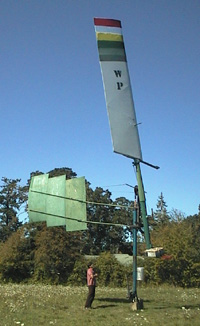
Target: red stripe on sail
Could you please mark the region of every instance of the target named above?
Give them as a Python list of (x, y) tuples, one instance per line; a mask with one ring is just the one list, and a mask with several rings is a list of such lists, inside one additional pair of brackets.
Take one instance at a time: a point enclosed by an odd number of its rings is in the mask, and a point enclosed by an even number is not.
[(120, 27), (121, 29), (121, 21), (119, 20), (112, 19), (98, 18), (94, 18), (94, 24), (97, 26), (101, 26), (116, 27)]

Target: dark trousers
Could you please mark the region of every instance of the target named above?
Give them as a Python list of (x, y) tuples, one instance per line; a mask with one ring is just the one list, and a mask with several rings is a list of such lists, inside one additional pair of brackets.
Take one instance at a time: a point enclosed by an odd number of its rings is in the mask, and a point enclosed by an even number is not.
[(91, 308), (92, 303), (95, 297), (95, 285), (92, 285), (88, 286), (88, 288), (89, 290), (85, 305), (85, 308)]

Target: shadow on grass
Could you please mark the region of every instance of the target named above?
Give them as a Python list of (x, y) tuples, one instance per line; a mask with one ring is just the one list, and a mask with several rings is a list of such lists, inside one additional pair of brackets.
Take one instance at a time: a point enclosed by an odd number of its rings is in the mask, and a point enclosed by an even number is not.
[(95, 307), (94, 309), (101, 309), (104, 308), (102, 309), (115, 307), (118, 305), (111, 304), (107, 305), (103, 304), (105, 305), (100, 305)]
[[(159, 303), (154, 300), (149, 300), (147, 299), (143, 300), (144, 304), (145, 305), (146, 304), (149, 306), (145, 307), (145, 310), (155, 309), (156, 310), (176, 309), (180, 310), (183, 309), (187, 309), (185, 310), (192, 309), (190, 310), (195, 309), (200, 308), (200, 307), (199, 303), (192, 304), (188, 305), (187, 304), (183, 306), (184, 305), (178, 305), (171, 302), (172, 303)], [(113, 298), (106, 297), (102, 298), (98, 298), (94, 301), (102, 302), (103, 303), (104, 301), (104, 304), (95, 306), (95, 309), (108, 308), (115, 307), (120, 303), (126, 303), (130, 304), (132, 302), (128, 299), (118, 298)], [(106, 301), (109, 304), (105, 304)]]
[(96, 299), (96, 301), (105, 302), (105, 301), (108, 302), (113, 303), (111, 302), (116, 303), (130, 303), (130, 300), (129, 299), (117, 298), (109, 298), (105, 297), (107, 298), (100, 298)]
[(144, 300), (144, 304), (147, 303), (151, 305), (151, 307), (146, 308), (148, 309), (152, 309), (152, 308), (156, 310), (176, 309), (181, 310), (191, 310), (200, 308), (200, 304), (197, 303), (188, 305), (178, 305), (172, 302), (173, 303), (159, 303), (153, 300)]
[(190, 305), (184, 305), (185, 309), (195, 309), (200, 308), (200, 303), (196, 304)]

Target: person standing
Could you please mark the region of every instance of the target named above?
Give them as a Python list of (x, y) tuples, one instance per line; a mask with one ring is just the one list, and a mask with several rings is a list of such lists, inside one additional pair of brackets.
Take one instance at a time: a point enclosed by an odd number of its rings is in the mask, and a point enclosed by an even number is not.
[(88, 266), (87, 273), (87, 282), (88, 290), (89, 290), (87, 298), (85, 304), (85, 309), (90, 309), (94, 300), (95, 296), (96, 279), (97, 275), (94, 271), (93, 269), (93, 265), (91, 262)]

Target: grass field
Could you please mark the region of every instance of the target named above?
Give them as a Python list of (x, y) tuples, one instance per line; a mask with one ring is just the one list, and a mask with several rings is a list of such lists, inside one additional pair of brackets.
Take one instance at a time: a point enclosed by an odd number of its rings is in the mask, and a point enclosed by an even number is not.
[(134, 325), (161, 326), (165, 325), (178, 326), (200, 326), (200, 289), (184, 289), (164, 286), (159, 287), (138, 288), (138, 296), (144, 300), (144, 309), (135, 311), (131, 310), (131, 303), (126, 299), (127, 289), (119, 289), (103, 288), (97, 287), (95, 300), (93, 304), (94, 309), (90, 310), (85, 310), (84, 305), (87, 294), (87, 287), (73, 287), (55, 286), (33, 285), (14, 285), (0, 285), (0, 326), (7, 326), (15, 325), (26, 326), (55, 325), (63, 326), (65, 325), (72, 326), (78, 325), (111, 326)]

